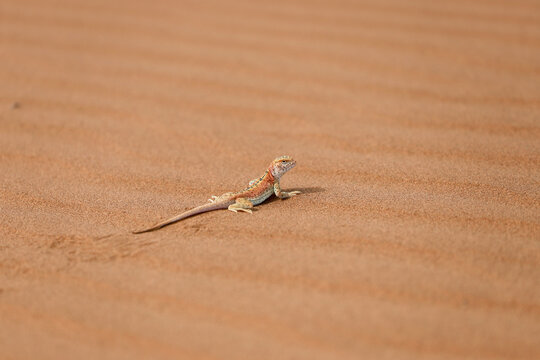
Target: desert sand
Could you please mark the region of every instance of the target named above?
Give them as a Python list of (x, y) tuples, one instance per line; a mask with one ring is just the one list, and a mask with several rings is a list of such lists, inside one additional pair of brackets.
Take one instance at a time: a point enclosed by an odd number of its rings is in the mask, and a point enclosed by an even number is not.
[[(3, 0), (0, 6), (0, 359), (536, 359), (540, 358), (540, 5), (537, 1), (324, 0), (260, 1), (161, 1)], [(129, 233), (206, 202), (210, 196), (241, 189), (263, 172), (274, 157), (288, 154), (299, 164), (282, 179), (282, 188), (304, 193), (288, 200), (272, 199), (251, 214), (220, 211), (204, 214), (144, 235)]]

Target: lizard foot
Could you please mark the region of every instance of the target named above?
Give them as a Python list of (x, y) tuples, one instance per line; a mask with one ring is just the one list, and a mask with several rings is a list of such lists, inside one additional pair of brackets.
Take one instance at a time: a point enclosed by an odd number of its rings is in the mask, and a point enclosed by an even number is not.
[(246, 212), (252, 214), (252, 210), (251, 210), (254, 206), (252, 202), (244, 198), (238, 198), (235, 203), (230, 205), (227, 209), (236, 213), (240, 211)]
[(230, 192), (227, 192), (229, 193), (225, 193), (220, 196), (216, 196), (214, 195), (209, 199), (207, 200), (211, 203), (214, 203), (222, 200), (226, 200), (234, 193)]
[(252, 214), (252, 210), (250, 209), (236, 208), (232, 208), (230, 207), (227, 209), (236, 213), (239, 211), (241, 211)]
[(285, 196), (282, 198), (289, 198), (302, 193), (300, 192), (302, 191), (292, 191), (290, 192), (283, 192), (281, 193)]

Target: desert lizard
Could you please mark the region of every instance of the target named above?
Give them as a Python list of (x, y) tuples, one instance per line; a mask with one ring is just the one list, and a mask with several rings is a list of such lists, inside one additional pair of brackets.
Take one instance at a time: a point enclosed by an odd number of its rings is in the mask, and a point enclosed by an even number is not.
[(168, 225), (198, 214), (219, 209), (227, 209), (234, 212), (242, 211), (252, 213), (252, 208), (256, 205), (260, 204), (270, 197), (274, 193), (279, 199), (285, 199), (301, 193), (300, 191), (285, 192), (280, 189), (280, 179), (284, 174), (295, 166), (296, 162), (289, 156), (281, 156), (272, 161), (268, 168), (262, 176), (249, 182), (248, 187), (241, 191), (235, 193), (231, 192), (226, 193), (220, 196), (213, 196), (209, 199), (210, 203), (199, 206), (157, 224), (149, 228), (132, 232), (138, 234), (156, 230)]

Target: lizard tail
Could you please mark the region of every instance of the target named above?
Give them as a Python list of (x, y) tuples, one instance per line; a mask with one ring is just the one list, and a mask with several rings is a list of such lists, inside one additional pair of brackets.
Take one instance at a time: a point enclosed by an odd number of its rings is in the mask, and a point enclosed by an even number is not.
[(134, 234), (139, 234), (156, 230), (184, 219), (198, 214), (210, 211), (227, 208), (232, 202), (222, 202), (216, 203), (205, 204), (194, 208), (164, 221), (157, 224), (149, 228), (131, 232)]

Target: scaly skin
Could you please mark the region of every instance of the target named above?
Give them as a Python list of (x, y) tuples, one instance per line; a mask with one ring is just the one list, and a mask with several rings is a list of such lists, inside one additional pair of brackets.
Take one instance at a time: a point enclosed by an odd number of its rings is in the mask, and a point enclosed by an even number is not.
[(248, 187), (241, 191), (234, 193), (230, 192), (219, 196), (212, 196), (209, 204), (201, 205), (155, 225), (149, 228), (132, 232), (138, 234), (157, 230), (163, 227), (195, 215), (206, 212), (221, 209), (227, 209), (234, 212), (241, 211), (251, 213), (253, 207), (260, 204), (274, 194), (281, 199), (285, 199), (300, 194), (300, 191), (285, 192), (281, 190), (279, 181), (282, 176), (297, 164), (290, 156), (282, 156), (275, 159), (261, 177), (253, 180), (249, 183)]

